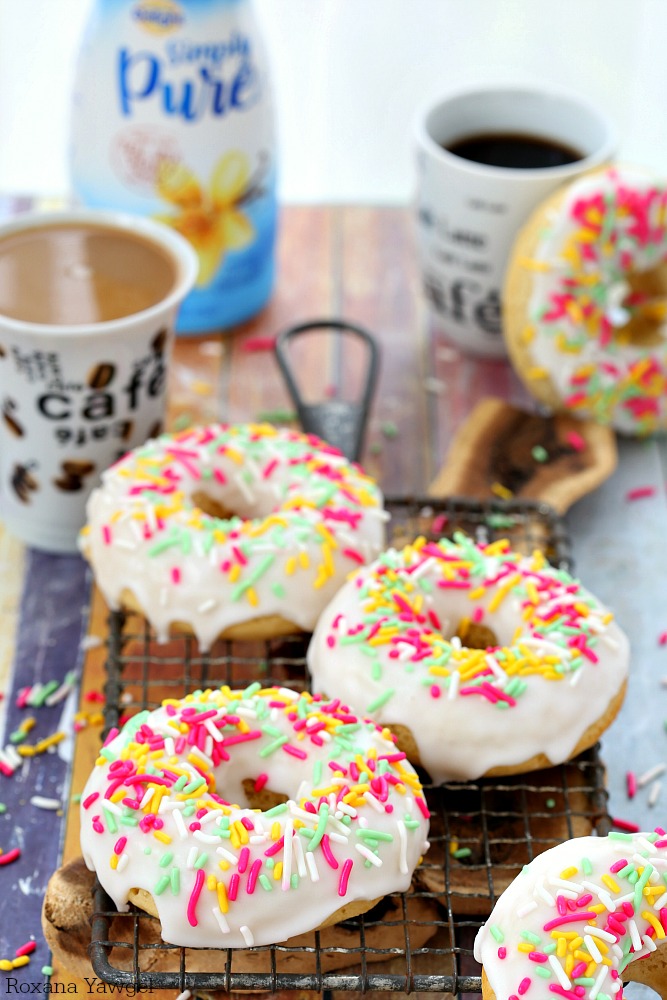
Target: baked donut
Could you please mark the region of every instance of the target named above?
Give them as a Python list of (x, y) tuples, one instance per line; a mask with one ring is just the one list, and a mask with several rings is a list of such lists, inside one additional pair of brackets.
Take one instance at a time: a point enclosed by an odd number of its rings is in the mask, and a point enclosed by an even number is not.
[[(180, 946), (237, 948), (274, 943), (367, 910), (384, 894), (406, 890), (426, 844), (429, 814), (417, 776), (387, 730), (357, 716), (344, 703), (282, 688), (262, 688), (258, 683), (240, 691), (222, 689), (198, 691), (181, 700), (167, 699), (159, 709), (139, 713), (106, 742), (83, 793), (81, 805), (81, 854), (120, 911), (131, 901), (160, 917), (163, 940)], [(265, 803), (269, 789), (274, 803), (270, 808), (255, 808), (249, 803), (257, 793)]]
[(150, 622), (163, 642), (173, 624), (193, 632), (205, 649), (217, 638), (260, 638), (313, 628), (320, 612), (351, 570), (375, 557), (383, 545), (385, 513), (380, 492), (372, 480), (337, 451), (315, 437), (267, 425), (207, 425), (150, 440), (103, 473), (101, 486), (93, 491), (87, 505), (87, 524), (81, 539), (82, 550), (90, 562), (98, 585), (110, 607), (140, 611)]
[(639, 168), (615, 167), (587, 174), (556, 192), (534, 212), (516, 239), (507, 272), (503, 296), (503, 329), (511, 360), (532, 395), (547, 407), (609, 424), (621, 433), (641, 435), (667, 428), (667, 185)]
[(453, 541), (419, 538), (401, 551), (389, 549), (375, 563), (358, 571), (342, 588), (322, 614), (308, 648), (308, 664), (315, 690), (344, 698), (383, 725), (390, 725), (413, 763), (421, 764), (435, 782), (523, 772), (565, 761), (594, 743), (613, 719), (623, 700), (629, 658), (627, 638), (604, 607), (566, 572), (549, 567), (540, 551), (529, 557), (511, 551), (507, 538), (483, 545), (458, 532)]
[(667, 939), (667, 893), (664, 876), (667, 866), (667, 834), (661, 829), (653, 833), (610, 833), (608, 837), (586, 837), (565, 842), (541, 854), (526, 866), (497, 902), (489, 918), (476, 935), (474, 956), (483, 966), (483, 997), (487, 1000), (514, 1000), (519, 997), (560, 997), (577, 1000), (623, 1000), (622, 980), (627, 978), (646, 983), (662, 993), (665, 983), (665, 951), (658, 951)]

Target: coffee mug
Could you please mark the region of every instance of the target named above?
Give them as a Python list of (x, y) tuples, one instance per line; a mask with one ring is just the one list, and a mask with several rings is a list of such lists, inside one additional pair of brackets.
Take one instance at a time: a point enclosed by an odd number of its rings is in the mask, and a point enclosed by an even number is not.
[(609, 161), (616, 147), (616, 131), (608, 118), (585, 99), (550, 89), (499, 86), (458, 92), (430, 105), (418, 115), (416, 124), (417, 192), (416, 202), (418, 247), (423, 286), (430, 306), (445, 335), (465, 352), (493, 357), (505, 357), (501, 318), (501, 291), (505, 271), (515, 235), (534, 207), (561, 184)]
[(0, 516), (9, 530), (29, 545), (55, 552), (76, 552), (78, 534), (85, 521), (85, 501), (104, 469), (127, 451), (161, 430), (164, 417), (166, 378), (178, 306), (195, 281), (198, 266), (195, 252), (186, 240), (163, 224), (113, 211), (77, 211), (21, 215), (0, 227)]

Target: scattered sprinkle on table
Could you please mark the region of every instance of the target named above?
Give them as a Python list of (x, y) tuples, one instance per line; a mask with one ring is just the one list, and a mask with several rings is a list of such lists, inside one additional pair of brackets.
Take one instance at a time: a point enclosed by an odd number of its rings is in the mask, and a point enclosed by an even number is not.
[(272, 351), (275, 347), (277, 338), (274, 336), (255, 336), (246, 338), (241, 344), (241, 350), (245, 352), (255, 352)]
[(626, 493), (626, 500), (633, 501), (654, 496), (656, 493), (655, 487), (649, 486), (642, 487), (638, 487), (630, 490)]

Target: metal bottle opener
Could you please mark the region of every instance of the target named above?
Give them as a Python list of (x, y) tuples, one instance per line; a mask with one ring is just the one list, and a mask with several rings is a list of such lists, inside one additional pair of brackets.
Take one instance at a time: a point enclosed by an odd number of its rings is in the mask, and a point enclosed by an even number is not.
[[(291, 327), (278, 334), (275, 349), (277, 361), (296, 409), (303, 431), (313, 433), (340, 450), (349, 460), (358, 461), (363, 448), (364, 436), (371, 403), (377, 380), (379, 365), (379, 348), (375, 339), (370, 333), (360, 326), (340, 320), (323, 319), (306, 322)], [(289, 355), (289, 345), (296, 338), (320, 330), (330, 330), (336, 339), (334, 346), (334, 396), (323, 401), (312, 403), (305, 401), (299, 383), (303, 382), (304, 372), (300, 373), (299, 380), (295, 375)], [(366, 358), (366, 365), (361, 394), (357, 400), (345, 400), (338, 395), (342, 388), (343, 354), (345, 341), (352, 337), (362, 344)]]

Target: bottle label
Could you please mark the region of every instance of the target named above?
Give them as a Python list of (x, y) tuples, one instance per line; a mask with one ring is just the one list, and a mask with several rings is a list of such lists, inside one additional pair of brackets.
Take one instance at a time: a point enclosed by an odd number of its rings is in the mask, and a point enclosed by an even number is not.
[(80, 56), (72, 121), (72, 174), (75, 191), (86, 205), (111, 207), (149, 215), (175, 228), (191, 242), (199, 255), (200, 271), (197, 285), (182, 307), (178, 329), (192, 332), (234, 325), (259, 310), (269, 296), (273, 280), (276, 209), (273, 116), (263, 48), (246, 0), (138, 0), (98, 0)]

